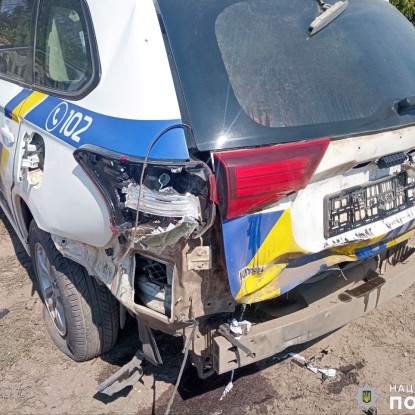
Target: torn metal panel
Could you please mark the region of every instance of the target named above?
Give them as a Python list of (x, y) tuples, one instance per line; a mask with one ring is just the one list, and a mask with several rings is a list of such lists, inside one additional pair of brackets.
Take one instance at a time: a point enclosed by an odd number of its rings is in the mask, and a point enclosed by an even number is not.
[(189, 238), (190, 236), (198, 226), (198, 222), (190, 217), (185, 217), (175, 225), (171, 222), (164, 230), (161, 226), (155, 229), (149, 235), (143, 236), (140, 238), (135, 238), (134, 242), (139, 244), (140, 248), (145, 250), (149, 249), (159, 253), (165, 250), (166, 247), (175, 245), (181, 238)]
[[(200, 249), (201, 241), (190, 239), (185, 242), (176, 245), (172, 250), (173, 254), (176, 259), (175, 264), (177, 272), (174, 287), (173, 312), (172, 316), (179, 321), (187, 319), (191, 319), (218, 313), (234, 312), (236, 303), (230, 291), (228, 279), (226, 273), (225, 257), (223, 251), (223, 242), (219, 223), (217, 222), (206, 235), (204, 243), (209, 243), (210, 247), (215, 247), (215, 250), (211, 252), (212, 258), (212, 267), (209, 269), (194, 269), (193, 256), (194, 251)], [(193, 264), (189, 266), (189, 259)]]
[[(115, 278), (118, 270), (112, 258), (107, 255), (104, 249), (94, 247), (68, 238), (60, 237), (56, 235), (51, 235), (53, 241), (56, 247), (62, 255), (84, 266), (90, 275), (97, 276), (105, 285), (111, 285)], [(132, 267), (128, 263), (131, 258), (126, 258), (125, 264), (122, 264), (124, 269)]]
[(20, 176), (21, 180), (26, 181), (37, 189), (41, 186), (42, 182), (45, 158), (45, 144), (43, 138), (37, 134), (31, 135), (26, 134), (24, 137), (23, 144), (20, 166)]
[[(84, 266), (90, 275), (103, 282), (119, 301), (124, 306), (131, 311), (151, 321), (150, 326), (164, 331), (175, 330), (180, 323), (184, 323), (192, 319), (218, 313), (233, 312), (236, 304), (230, 293), (225, 270), (223, 253), (219, 250), (221, 245), (220, 239), (216, 246), (215, 258), (203, 265), (203, 269), (189, 269), (188, 258), (192, 261), (192, 253), (199, 251), (201, 241), (181, 238), (178, 242), (165, 248), (161, 254), (135, 246), (131, 250), (125, 245), (120, 245), (118, 239), (114, 237), (111, 249), (97, 248), (69, 239), (52, 235), (53, 241), (62, 255)], [(150, 262), (164, 264), (167, 268), (166, 287), (159, 283), (155, 284), (155, 280), (146, 275), (146, 280), (139, 278), (143, 276), (142, 269), (146, 269), (141, 262), (136, 266), (138, 258), (148, 259), (144, 266)], [(205, 238), (213, 241), (221, 236), (215, 231)], [(206, 253), (210, 251), (204, 247), (201, 252)], [(194, 268), (195, 263), (191, 262), (190, 268)], [(159, 326), (162, 321), (165, 327)]]
[[(55, 235), (51, 235), (57, 249), (64, 256), (84, 266), (89, 274), (105, 284), (108, 288), (119, 301), (123, 305), (134, 313), (139, 313), (143, 311), (134, 303), (134, 286), (135, 258), (133, 254), (128, 256), (117, 262), (117, 255), (121, 255), (125, 248), (114, 243), (113, 256), (108, 256), (104, 248), (97, 248), (66, 238), (59, 237)], [(167, 320), (165, 316), (148, 309), (148, 313), (159, 319), (163, 318)]]

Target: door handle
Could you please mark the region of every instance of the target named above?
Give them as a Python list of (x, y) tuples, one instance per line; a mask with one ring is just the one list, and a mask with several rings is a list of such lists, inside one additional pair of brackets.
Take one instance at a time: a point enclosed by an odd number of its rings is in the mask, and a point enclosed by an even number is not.
[(2, 126), (1, 129), (1, 135), (3, 139), (3, 144), (9, 147), (13, 145), (15, 142), (15, 137), (14, 135), (8, 126)]

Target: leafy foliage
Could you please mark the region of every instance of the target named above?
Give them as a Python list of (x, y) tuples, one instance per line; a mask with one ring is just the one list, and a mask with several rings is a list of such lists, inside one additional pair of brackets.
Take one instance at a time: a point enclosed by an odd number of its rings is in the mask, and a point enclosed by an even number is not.
[(31, 16), (32, 0), (13, 0), (3, 3), (0, 13), (0, 36), (2, 45), (11, 46), (27, 46), (29, 41), (30, 33), (30, 24)]
[(415, 23), (415, 0), (391, 0), (391, 4), (392, 4), (398, 8), (414, 25)]

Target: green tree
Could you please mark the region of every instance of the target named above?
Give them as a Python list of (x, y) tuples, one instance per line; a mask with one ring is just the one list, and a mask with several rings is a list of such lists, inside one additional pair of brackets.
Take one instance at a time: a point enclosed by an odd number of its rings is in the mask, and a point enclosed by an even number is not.
[(29, 41), (31, 13), (33, 0), (10, 0), (7, 2), (3, 2), (0, 14), (0, 36), (7, 47), (8, 46), (27, 46)]
[(390, 2), (400, 10), (414, 25), (415, 23), (415, 0), (391, 0)]

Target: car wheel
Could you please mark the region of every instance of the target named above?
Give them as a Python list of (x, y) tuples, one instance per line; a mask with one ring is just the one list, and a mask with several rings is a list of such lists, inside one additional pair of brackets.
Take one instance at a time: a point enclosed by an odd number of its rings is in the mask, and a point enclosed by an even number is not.
[(59, 349), (73, 359), (77, 361), (86, 361), (110, 350), (114, 345), (117, 339), (119, 327), (119, 311), (118, 304), (105, 285), (99, 284), (93, 277), (89, 276), (84, 267), (62, 256), (56, 248), (49, 234), (43, 231), (32, 221), (29, 231), (29, 241), (32, 260), (40, 294), (44, 304), (43, 315), (48, 333)]

